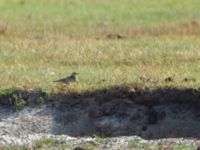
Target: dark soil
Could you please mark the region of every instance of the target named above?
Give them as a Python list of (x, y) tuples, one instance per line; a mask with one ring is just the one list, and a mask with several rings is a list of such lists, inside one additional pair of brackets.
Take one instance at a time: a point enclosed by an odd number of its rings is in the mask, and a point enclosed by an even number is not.
[(61, 132), (53, 132), (56, 134), (66, 134), (74, 136), (96, 135), (107, 136), (138, 135), (144, 138), (152, 139), (161, 138), (177, 138), (181, 137), (186, 138), (200, 138), (200, 92), (195, 89), (179, 89), (173, 88), (157, 89), (151, 90), (147, 89), (129, 88), (117, 86), (108, 89), (104, 89), (91, 92), (64, 94), (56, 94), (48, 95), (40, 90), (30, 91), (17, 90), (7, 95), (0, 96), (0, 103), (1, 107), (5, 106), (12, 110), (15, 106), (15, 101), (22, 98), (25, 102), (25, 106), (33, 108), (42, 105), (48, 105), (48, 107), (60, 113), (60, 114), (54, 116), (54, 120), (67, 128), (69, 124), (75, 124), (74, 128), (70, 131), (66, 129)]

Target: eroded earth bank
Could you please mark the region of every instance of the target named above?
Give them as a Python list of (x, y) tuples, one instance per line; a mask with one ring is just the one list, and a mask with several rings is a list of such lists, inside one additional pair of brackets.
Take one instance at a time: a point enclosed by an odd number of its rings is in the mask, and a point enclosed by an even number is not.
[[(178, 89), (172, 88), (148, 90), (150, 89), (143, 90), (135, 88), (124, 88), (115, 86), (109, 89), (105, 89), (93, 92), (62, 94), (57, 94), (47, 95), (46, 93), (39, 91), (24, 91), (18, 90), (0, 97), (0, 144), (5, 145), (9, 144), (16, 145), (30, 145), (34, 140), (51, 137), (59, 139), (65, 139), (72, 142), (79, 142), (85, 139), (93, 141), (95, 136), (117, 138), (119, 142), (119, 137), (126, 136), (126, 138), (135, 137), (140, 137), (147, 140), (154, 141), (161, 139), (168, 139), (179, 138), (195, 141), (198, 146), (200, 135), (200, 93), (198, 90), (190, 89)], [(127, 140), (123, 140), (127, 144)]]

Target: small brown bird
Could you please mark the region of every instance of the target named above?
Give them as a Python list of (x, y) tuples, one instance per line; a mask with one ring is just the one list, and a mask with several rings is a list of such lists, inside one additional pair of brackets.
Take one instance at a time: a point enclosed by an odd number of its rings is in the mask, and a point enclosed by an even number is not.
[(78, 73), (74, 72), (71, 74), (71, 75), (65, 78), (60, 79), (53, 82), (60, 82), (58, 83), (68, 84), (76, 82), (78, 82), (78, 78), (77, 77)]

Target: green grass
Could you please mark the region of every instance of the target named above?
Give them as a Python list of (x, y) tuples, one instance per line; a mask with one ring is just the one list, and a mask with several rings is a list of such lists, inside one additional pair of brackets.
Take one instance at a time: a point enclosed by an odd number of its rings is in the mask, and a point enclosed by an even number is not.
[[(199, 71), (200, 67), (198, 63), (200, 57), (199, 48), (200, 46), (198, 37), (192, 37), (174, 38), (172, 41), (169, 37), (149, 38), (144, 37), (144, 39), (139, 39), (135, 40), (131, 39), (123, 40), (88, 40), (86, 39), (77, 41), (70, 39), (66, 41), (61, 40), (45, 43), (41, 45), (37, 42), (24, 40), (20, 42), (25, 43), (23, 44), (16, 43), (20, 47), (9, 47), (9, 44), (4, 41), (5, 46), (0, 54), (0, 88), (3, 89), (12, 87), (23, 88), (41, 88), (48, 91), (54, 90), (58, 88), (63, 88), (52, 82), (52, 81), (68, 75), (74, 71), (80, 73), (79, 75), (80, 83), (79, 83), (72, 87), (78, 90), (97, 89), (114, 85), (135, 83), (140, 82), (139, 77), (144, 76), (150, 77), (154, 80), (160, 80), (157, 84), (141, 83), (143, 86), (164, 87), (170, 84), (164, 82), (164, 78), (170, 76), (174, 76), (176, 82), (172, 83), (169, 86), (182, 87), (191, 87), (198, 88), (200, 80), (199, 77)], [(196, 81), (188, 82), (181, 82), (185, 77), (197, 79)], [(25, 47), (27, 43), (30, 47)]]
[(196, 148), (194, 146), (190, 145), (183, 144), (179, 144), (175, 146), (174, 145), (174, 150), (194, 150)]
[[(107, 140), (104, 138), (97, 137), (96, 142), (84, 142), (73, 145), (72, 143), (66, 144), (65, 142), (57, 140), (50, 138), (41, 139), (34, 142), (33, 145), (29, 147), (25, 146), (0, 146), (0, 150), (28, 150), (37, 149), (41, 150), (52, 149), (66, 150), (64, 149), (73, 149), (78, 147), (89, 150), (95, 150), (102, 149), (101, 145), (106, 145), (105, 141), (102, 141), (103, 140)], [(168, 145), (162, 144), (143, 143), (142, 141), (136, 139), (128, 141), (128, 146), (122, 145), (120, 144), (119, 150), (129, 149), (130, 150), (140, 150), (138, 149), (147, 150), (151, 149), (154, 150), (163, 150), (167, 149), (172, 150), (170, 149), (177, 150), (194, 150), (196, 146), (189, 144), (180, 144), (172, 143)], [(101, 141), (100, 142), (99, 140), (101, 139)]]
[(140, 149), (147, 150), (153, 149), (154, 150), (164, 150), (164, 145), (153, 144), (147, 143), (143, 143), (139, 140), (137, 139), (132, 140), (128, 141), (128, 147), (129, 149), (133, 149), (140, 150)]
[(63, 142), (53, 139), (49, 138), (47, 139), (43, 139), (36, 141), (34, 145), (32, 146), (34, 150), (35, 149), (42, 149), (40, 150), (46, 149), (50, 149), (48, 148), (54, 149), (58, 149), (63, 150), (67, 148), (67, 147)]
[(80, 147), (87, 150), (93, 150), (97, 149), (97, 145), (95, 143), (91, 142), (82, 142), (84, 143), (80, 143), (78, 147)]
[(34, 142), (33, 141), (33, 145), (31, 146), (16, 146), (18, 145), (14, 146), (0, 146), (0, 150), (31, 150), (35, 149), (40, 150), (53, 149), (57, 149), (62, 150), (69, 149), (69, 147), (61, 141), (56, 140), (51, 138), (44, 138), (46, 139), (41, 139)]
[[(2, 24), (7, 24), (6, 32), (0, 35), (0, 89), (17, 88), (28, 89), (41, 88), (45, 91), (52, 92), (69, 90), (69, 87), (60, 86), (52, 82), (52, 81), (68, 75), (74, 71), (79, 73), (80, 83), (70, 87), (70, 89), (78, 91), (108, 88), (113, 85), (130, 84), (137, 84), (143, 87), (149, 86), (153, 88), (170, 86), (182, 88), (186, 87), (199, 88), (200, 78), (199, 79), (200, 40), (199, 36), (200, 30), (199, 26), (200, 16), (198, 12), (200, 5), (199, 0), (187, 1), (189, 0), (182, 1), (174, 0), (162, 1), (158, 0), (152, 1), (143, 0), (107, 1), (88, 0), (84, 1), (78, 0), (61, 1), (51, 0), (32, 0), (28, 1), (18, 0), (0, 0), (0, 7), (1, 11), (0, 16)], [(126, 39), (106, 39), (107, 33), (119, 33), (124, 35)], [(140, 75), (152, 78), (152, 80), (160, 80), (156, 83), (147, 83), (139, 80)], [(164, 79), (169, 76), (175, 77), (175, 82), (171, 83), (165, 83)], [(187, 82), (181, 81), (186, 77), (194, 80)]]
[(6, 88), (8, 89), (4, 89), (0, 91), (0, 96), (4, 96), (12, 94), (13, 92), (17, 90), (18, 89), (12, 88)]
[(95, 136), (96, 140), (96, 143), (99, 144), (106, 144), (108, 141), (108, 139), (104, 137)]
[(189, 145), (183, 144), (174, 144), (176, 143), (167, 146), (167, 145), (158, 144), (142, 143), (139, 140), (135, 139), (136, 140), (132, 140), (128, 141), (128, 148), (133, 149), (140, 149), (149, 150), (149, 149), (162, 150), (167, 149), (172, 150), (170, 149), (177, 150), (194, 150), (195, 148), (195, 146), (193, 145), (187, 144)]
[(19, 111), (23, 109), (26, 103), (23, 99), (16, 99), (14, 105), (14, 107), (15, 111)]
[(141, 144), (139, 140), (135, 139), (136, 140), (130, 140), (128, 143), (128, 147), (131, 148), (140, 148), (141, 146)]
[[(192, 18), (196, 19), (200, 19), (200, 16), (198, 12), (200, 3), (198, 0), (193, 0), (192, 2), (187, 0), (183, 1), (175, 0), (162, 1), (158, 0), (151, 1), (145, 0), (137, 1), (139, 0), (123, 0), (125, 1), (117, 0), (108, 1), (104, 0), (100, 1), (85, 0), (84, 2), (80, 0), (67, 0), (69, 1), (62, 0), (58, 1), (54, 0), (41, 0), (43, 1), (35, 0), (37, 1), (32, 0), (28, 1), (22, 0), (0, 0), (0, 6), (1, 12), (0, 16), (4, 19), (10, 23), (15, 19), (15, 26), (21, 25), (24, 27), (34, 29), (36, 25), (38, 30), (44, 27), (49, 29), (57, 26), (60, 28), (57, 30), (69, 30), (64, 27), (67, 25), (67, 28), (74, 29), (76, 32), (76, 27), (79, 27), (83, 29), (87, 28), (89, 30), (90, 27), (94, 27), (98, 23), (104, 21), (108, 22), (112, 27), (137, 25), (143, 25), (147, 26), (158, 23), (163, 22), (168, 22), (172, 23), (180, 21), (184, 21)], [(25, 26), (22, 21), (26, 21), (27, 23)]]

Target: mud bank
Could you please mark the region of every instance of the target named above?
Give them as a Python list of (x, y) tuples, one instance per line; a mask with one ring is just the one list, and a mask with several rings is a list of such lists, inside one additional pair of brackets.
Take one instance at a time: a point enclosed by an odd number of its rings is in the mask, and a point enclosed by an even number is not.
[[(172, 138), (200, 138), (200, 94), (197, 90), (191, 89), (162, 89), (150, 90), (128, 89), (122, 89), (118, 87), (107, 90), (102, 90), (91, 93), (74, 93), (69, 95), (61, 94), (48, 95), (42, 92), (36, 91), (16, 91), (8, 95), (0, 96), (0, 137), (4, 137), (21, 138), (28, 135), (47, 134), (59, 136), (60, 135), (67, 135), (75, 137), (96, 135), (109, 137), (124, 136), (139, 136), (145, 139)], [(15, 101), (21, 99), (26, 103), (20, 112), (15, 110)], [(3, 140), (0, 139), (1, 144)]]

